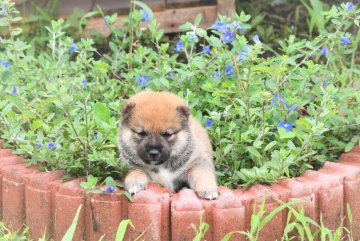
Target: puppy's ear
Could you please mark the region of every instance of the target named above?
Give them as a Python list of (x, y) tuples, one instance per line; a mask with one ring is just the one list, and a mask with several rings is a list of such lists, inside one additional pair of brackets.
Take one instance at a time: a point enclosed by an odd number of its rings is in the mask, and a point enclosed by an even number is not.
[(187, 121), (189, 117), (190, 113), (189, 107), (187, 106), (180, 106), (176, 108), (176, 109), (180, 115), (180, 116), (183, 121)]
[(127, 123), (129, 120), (132, 114), (132, 112), (135, 107), (135, 103), (129, 103), (129, 102), (125, 104), (122, 110), (122, 121), (123, 123)]

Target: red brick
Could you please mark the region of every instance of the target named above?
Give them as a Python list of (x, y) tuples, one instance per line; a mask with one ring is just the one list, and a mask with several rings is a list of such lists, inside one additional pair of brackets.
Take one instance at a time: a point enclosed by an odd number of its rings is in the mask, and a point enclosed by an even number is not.
[[(276, 193), (278, 193), (277, 194), (279, 198), (283, 203), (287, 203), (289, 200), (291, 193), (292, 192), (288, 189), (280, 185), (272, 184), (274, 185), (270, 185), (268, 188)], [(285, 208), (282, 211), (282, 227), (285, 227), (287, 222), (288, 210), (289, 209)]]
[(80, 183), (86, 179), (84, 178), (79, 178), (63, 183), (58, 187), (58, 191), (55, 195), (55, 214), (53, 230), (55, 240), (61, 240), (63, 236), (66, 232), (70, 226), (75, 216), (77, 210), (80, 205), (83, 205), (80, 213), (75, 232), (73, 240), (84, 240), (85, 222), (85, 212), (86, 208), (85, 201), (85, 190), (80, 187)]
[(4, 157), (7, 157), (13, 155), (12, 152), (12, 150), (8, 149), (0, 149), (0, 159)]
[[(347, 203), (351, 209), (353, 220), (353, 234), (354, 240), (360, 240), (360, 191), (359, 193), (360, 187), (360, 164), (358, 169), (353, 167), (357, 163), (347, 160), (340, 163), (326, 162), (324, 166), (320, 171), (335, 176), (335, 175), (343, 178), (344, 196), (344, 202), (343, 200), (344, 205), (343, 210), (344, 208), (344, 215), (347, 216)], [(348, 219), (345, 219), (345, 227), (349, 228), (350, 226)]]
[(182, 241), (193, 240), (194, 236), (195, 236), (194, 227), (198, 228), (199, 226), (201, 216), (205, 212), (202, 209), (202, 203), (200, 199), (196, 195), (193, 190), (189, 189), (184, 189), (174, 195), (171, 199), (171, 236), (171, 241)]
[(360, 163), (360, 152), (351, 152), (343, 154), (342, 154), (339, 159), (340, 162), (346, 161), (349, 162)]
[(169, 236), (170, 222), (170, 195), (168, 189), (161, 188), (155, 184), (151, 184), (148, 189), (140, 192), (134, 196), (134, 202), (128, 203), (128, 217), (133, 223), (135, 227), (135, 230), (131, 229), (126, 233), (126, 240), (134, 240), (142, 234), (141, 239), (146, 240), (155, 240), (161, 241), (170, 240)]
[(23, 219), (25, 215), (25, 185), (26, 183), (22, 176), (29, 173), (36, 171), (32, 168), (28, 168), (23, 164), (19, 164), (17, 165), (13, 165), (2, 167), (0, 169), (3, 174), (2, 187), (3, 213), (3, 217), (4, 221), (8, 224), (15, 230), (21, 229), (23, 223)]
[[(288, 197), (288, 201), (297, 200), (299, 200), (303, 202), (292, 205), (292, 207), (296, 209), (303, 208), (304, 212), (305, 215), (310, 218), (314, 220), (316, 220), (316, 212), (317, 208), (315, 200), (315, 195), (310, 187), (294, 179), (289, 178), (285, 179), (284, 179), (277, 183), (272, 184), (272, 186), (280, 186), (287, 189), (289, 193), (285, 192)], [(295, 232), (289, 233), (289, 237), (297, 236), (298, 234)]]
[[(246, 231), (245, 222), (245, 206), (243, 206), (242, 199), (229, 189), (225, 187), (220, 187), (219, 190), (220, 194), (215, 206), (212, 212), (212, 234), (213, 240), (221, 240), (227, 233), (235, 231)], [(245, 236), (241, 234), (234, 234), (231, 240), (242, 240), (246, 240)]]
[(58, 171), (54, 172), (40, 172), (28, 174), (24, 178), (28, 181), (25, 190), (25, 194), (26, 198), (25, 202), (26, 210), (26, 224), (29, 228), (30, 234), (34, 240), (38, 240), (45, 233), (47, 238), (52, 237), (52, 231), (53, 220), (52, 211), (53, 207), (52, 198), (52, 193), (50, 187), (49, 188), (51, 182), (60, 178), (65, 173), (62, 171)]
[(303, 173), (297, 180), (309, 185), (312, 189), (315, 195), (316, 204), (318, 207), (318, 211), (316, 214), (316, 219), (317, 223), (320, 223), (320, 214), (322, 215), (322, 219), (325, 226), (333, 230), (340, 226), (343, 216), (343, 188), (341, 180), (341, 177), (330, 175), (315, 171), (309, 170)]
[(99, 194), (91, 193), (87, 198), (88, 206), (91, 207), (86, 210), (85, 218), (86, 226), (86, 240), (93, 241), (97, 241), (105, 234), (104, 240), (115, 240), (117, 230), (121, 220), (125, 218), (122, 213), (122, 201), (124, 197), (118, 188), (114, 193), (106, 193), (106, 192)]
[[(259, 212), (262, 201), (266, 196), (265, 205), (265, 215), (262, 217), (264, 218), (274, 209), (279, 206), (278, 202), (279, 198), (277, 194), (264, 185), (256, 184), (240, 192), (240, 196), (243, 201), (245, 208), (245, 226), (247, 230), (250, 230), (250, 226), (251, 216), (254, 212), (254, 206), (255, 208), (255, 214)], [(264, 226), (260, 233), (259, 240), (272, 240), (280, 240), (282, 236), (283, 226), (282, 213), (278, 213)], [(235, 190), (236, 194), (240, 191)]]
[(353, 152), (360, 152), (360, 146), (357, 146), (353, 147), (354, 148), (350, 151)]

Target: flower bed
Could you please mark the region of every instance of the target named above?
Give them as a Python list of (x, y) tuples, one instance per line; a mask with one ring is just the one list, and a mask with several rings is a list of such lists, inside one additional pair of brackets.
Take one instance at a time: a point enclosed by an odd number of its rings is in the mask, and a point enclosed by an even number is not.
[[(126, 240), (133, 240), (141, 234), (144, 240), (192, 240), (194, 236), (192, 225), (198, 226), (202, 215), (202, 221), (209, 224), (210, 228), (205, 236), (205, 240), (220, 240), (228, 233), (234, 231), (247, 231), (250, 227), (250, 219), (254, 205), (258, 209), (266, 194), (265, 211), (270, 212), (280, 205), (277, 199), (285, 202), (293, 200), (304, 201), (295, 205), (304, 207), (305, 214), (318, 222), (321, 214), (325, 226), (334, 229), (340, 225), (342, 218), (346, 216), (348, 203), (352, 212), (353, 236), (354, 240), (360, 239), (360, 192), (360, 150), (357, 146), (353, 151), (342, 155), (339, 163), (326, 162), (323, 168), (318, 171), (306, 171), (299, 178), (285, 179), (271, 185), (264, 185), (256, 184), (248, 188), (232, 190), (221, 186), (219, 200), (211, 201), (198, 199), (195, 193), (189, 189), (184, 189), (174, 195), (165, 189), (153, 184), (146, 190), (141, 192), (134, 196), (134, 201), (130, 202), (119, 189), (110, 194), (105, 192), (101, 194), (89, 193), (79, 185), (86, 178), (79, 178), (68, 181), (61, 181), (63, 171), (49, 172), (38, 171), (36, 167), (27, 167), (22, 158), (13, 154), (9, 149), (0, 149), (0, 185), (2, 192), (0, 199), (0, 214), (3, 220), (15, 229), (20, 229), (24, 220), (29, 229), (32, 238), (37, 239), (45, 232), (47, 237), (52, 237), (56, 240), (60, 240), (68, 229), (79, 206), (84, 205), (79, 217), (74, 240), (99, 240), (104, 233), (106, 240), (114, 240), (118, 226), (122, 219), (131, 219), (136, 229), (129, 229), (126, 235)], [(287, 210), (285, 209), (269, 222), (261, 232), (259, 240), (279, 240), (286, 224)], [(245, 236), (236, 233), (233, 240), (245, 240)], [(345, 218), (345, 227), (349, 228), (349, 221)]]

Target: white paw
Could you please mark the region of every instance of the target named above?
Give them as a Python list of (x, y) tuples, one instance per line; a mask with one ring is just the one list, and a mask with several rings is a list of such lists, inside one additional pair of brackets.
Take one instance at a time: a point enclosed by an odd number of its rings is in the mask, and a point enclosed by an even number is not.
[(141, 182), (139, 183), (140, 182), (132, 184), (128, 184), (127, 183), (126, 188), (130, 194), (136, 194), (142, 190), (145, 190), (147, 187), (147, 182)]
[(204, 199), (213, 200), (217, 199), (219, 195), (218, 191), (213, 191), (206, 190), (202, 191), (198, 191), (197, 193), (199, 197)]

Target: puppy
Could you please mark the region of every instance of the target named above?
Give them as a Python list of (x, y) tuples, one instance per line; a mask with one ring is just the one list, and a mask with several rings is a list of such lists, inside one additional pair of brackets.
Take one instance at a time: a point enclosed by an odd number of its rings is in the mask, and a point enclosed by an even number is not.
[(207, 132), (190, 114), (189, 108), (185, 101), (175, 95), (168, 92), (155, 92), (145, 91), (137, 94), (130, 98), (124, 106), (122, 112), (122, 118), (119, 125), (118, 145), (122, 161), (128, 162), (128, 172), (125, 178), (125, 187), (131, 194), (135, 194), (141, 190), (146, 189), (148, 184), (151, 180), (171, 189), (173, 191), (179, 191), (183, 186), (188, 186), (196, 192), (199, 197), (212, 200), (218, 198), (218, 185), (217, 187), (211, 144)]

